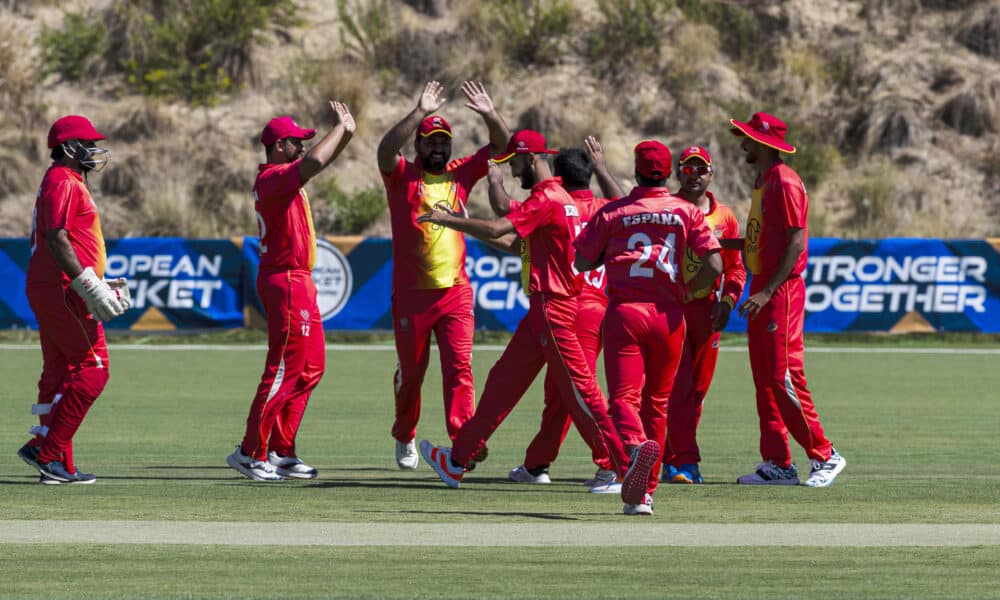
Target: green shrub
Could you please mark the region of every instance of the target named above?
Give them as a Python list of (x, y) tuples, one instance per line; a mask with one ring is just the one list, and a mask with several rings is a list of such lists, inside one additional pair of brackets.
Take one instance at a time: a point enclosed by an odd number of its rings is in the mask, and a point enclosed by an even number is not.
[(650, 61), (658, 57), (663, 40), (669, 12), (674, 5), (673, 0), (597, 0), (599, 17), (592, 30), (585, 35), (586, 53), (590, 59), (601, 66), (605, 74), (619, 73), (631, 65)]
[(375, 69), (390, 69), (394, 68), (397, 51), (397, 38), (399, 31), (398, 20), (394, 19), (387, 0), (337, 0), (337, 11), (340, 23), (341, 41), (344, 47), (352, 56)]
[(103, 23), (95, 13), (75, 14), (66, 12), (62, 29), (53, 29), (43, 28), (39, 38), (44, 75), (56, 74), (68, 81), (78, 81), (86, 74), (92, 71), (105, 50), (106, 42), (106, 31)]
[(753, 13), (746, 8), (728, 2), (701, 0), (677, 0), (677, 5), (690, 21), (709, 24), (719, 31), (721, 48), (726, 54), (738, 61), (752, 62), (759, 47), (760, 37), (760, 29)]
[(569, 0), (495, 0), (488, 5), (490, 21), (494, 33), (502, 42), (506, 50), (505, 55), (523, 65), (550, 65), (558, 63), (567, 47), (569, 34), (573, 31), (580, 19), (579, 12)]
[(196, 105), (214, 105), (219, 96), (233, 91), (253, 78), (253, 47), (264, 41), (264, 33), (293, 24), (297, 9), (295, 3), (283, 0), (127, 0), (116, 0), (102, 13), (66, 13), (62, 29), (44, 32), (41, 39), (45, 68), (73, 81), (92, 71), (104, 71), (123, 75), (127, 86), (146, 95), (171, 98), (183, 98)]
[(847, 187), (847, 197), (851, 213), (845, 224), (850, 232), (860, 237), (868, 237), (883, 236), (894, 227), (893, 220), (898, 209), (894, 191), (897, 172), (891, 165), (885, 163), (872, 172), (852, 180)]
[(334, 177), (318, 184), (316, 197), (325, 199), (327, 204), (333, 213), (333, 233), (346, 234), (357, 234), (362, 232), (376, 220), (386, 209), (386, 204), (384, 190), (376, 184), (352, 193), (343, 190)]

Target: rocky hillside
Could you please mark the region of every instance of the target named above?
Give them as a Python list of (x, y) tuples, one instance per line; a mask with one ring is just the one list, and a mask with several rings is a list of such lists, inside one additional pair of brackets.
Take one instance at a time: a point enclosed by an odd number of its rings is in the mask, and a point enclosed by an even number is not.
[[(297, 0), (292, 17), (259, 23), (251, 40), (237, 49), (217, 95), (208, 99), (152, 88), (157, 70), (136, 85), (128, 57), (139, 44), (121, 13), (122, 0), (91, 1), (88, 14), (67, 16), (56, 2), (7, 0), (0, 9), (0, 235), (20, 236), (28, 233), (34, 192), (46, 165), (45, 133), (52, 119), (69, 112), (86, 113), (107, 136), (113, 163), (91, 178), (108, 236), (139, 235), (227, 236), (255, 233), (249, 190), (262, 152), (256, 140), (268, 117), (290, 113), (307, 126), (326, 127), (325, 98), (348, 100), (358, 117), (359, 130), (345, 154), (311, 190), (318, 228), (327, 233), (388, 234), (374, 154), (381, 135), (413, 106), (423, 82), (436, 77), (451, 86), (450, 102), (442, 111), (456, 129), (456, 153), (470, 151), (487, 137), (479, 119), (464, 107), (458, 84), (464, 78), (484, 80), (509, 125), (541, 129), (556, 146), (579, 145), (589, 133), (602, 139), (612, 167), (628, 187), (632, 145), (653, 136), (677, 149), (690, 144), (706, 145), (717, 159), (716, 194), (745, 215), (752, 176), (728, 127), (728, 118), (746, 119), (756, 109), (776, 113), (790, 124), (788, 139), (801, 150), (790, 160), (808, 182), (813, 235), (860, 237), (915, 236), (968, 237), (1000, 236), (1000, 3), (970, 0), (918, 0), (713, 2), (694, 0), (501, 0), (486, 3), (457, 0)], [(103, 37), (90, 55), (53, 54), (52, 32), (87, 31), (86, 23), (101, 23)], [(471, 209), (481, 214), (488, 212), (483, 186), (478, 186)]]

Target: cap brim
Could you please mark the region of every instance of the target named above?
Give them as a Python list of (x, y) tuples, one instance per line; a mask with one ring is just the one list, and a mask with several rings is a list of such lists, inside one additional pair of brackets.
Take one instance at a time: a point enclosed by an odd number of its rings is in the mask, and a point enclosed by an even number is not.
[(741, 137), (748, 137), (764, 145), (774, 149), (780, 152), (792, 154), (796, 152), (796, 148), (789, 144), (771, 136), (765, 136), (752, 128), (746, 123), (730, 119), (730, 122), (734, 127), (730, 129), (732, 134)]
[(511, 152), (509, 153), (495, 157), (491, 160), (496, 164), (500, 164), (505, 163), (512, 159), (517, 153), (515, 152)]
[(711, 161), (707, 159), (701, 154), (692, 154), (680, 160), (678, 164), (685, 164), (689, 162), (694, 159), (698, 159), (705, 163), (707, 166), (711, 166)]
[(450, 138), (454, 137), (453, 136), (452, 132), (445, 129), (438, 128), (425, 133), (419, 133), (418, 135), (425, 138), (437, 133), (441, 133), (446, 135)]

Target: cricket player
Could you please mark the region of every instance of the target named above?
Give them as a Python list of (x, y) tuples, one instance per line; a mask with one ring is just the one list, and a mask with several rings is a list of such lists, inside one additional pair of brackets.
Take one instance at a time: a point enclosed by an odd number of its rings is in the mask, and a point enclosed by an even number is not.
[[(672, 166), (670, 150), (659, 141), (646, 140), (634, 147), (636, 186), (628, 196), (610, 203), (598, 212), (576, 240), (576, 268), (587, 271), (604, 263), (608, 280), (609, 305), (605, 321), (605, 365), (611, 405), (610, 412), (627, 448), (642, 448), (648, 443), (657, 449), (649, 461), (655, 464), (662, 458), (656, 440), (663, 440), (666, 432), (667, 405), (681, 356), (685, 333), (682, 305), (692, 292), (709, 286), (722, 271), (719, 244), (707, 226), (702, 211), (690, 203), (671, 195), (666, 185)], [(624, 491), (629, 482), (623, 484), (624, 515), (651, 515), (658, 476), (655, 470), (648, 473), (635, 499), (624, 499)], [(681, 261), (688, 248), (701, 260), (702, 268), (686, 285), (681, 270)]]
[[(680, 364), (670, 397), (662, 481), (670, 483), (703, 483), (699, 465), (701, 458), (696, 438), (702, 407), (713, 377), (717, 361), (721, 333), (742, 292), (746, 277), (739, 249), (722, 249), (723, 274), (708, 287), (693, 292), (693, 299), (683, 305), (687, 331)], [(678, 174), (681, 186), (676, 195), (691, 203), (701, 211), (714, 237), (718, 239), (739, 238), (739, 223), (730, 208), (719, 202), (709, 190), (714, 174), (711, 157), (706, 147), (689, 146), (680, 154)], [(689, 245), (682, 264), (685, 281), (689, 281), (701, 268), (700, 261)]]
[(90, 484), (96, 482), (96, 476), (77, 470), (73, 454), (73, 438), (93, 403), (102, 392), (109, 380), (109, 356), (102, 323), (122, 314), (132, 303), (125, 279), (104, 282), (106, 251), (97, 207), (88, 190), (87, 173), (103, 170), (108, 160), (108, 151), (95, 143), (105, 138), (86, 117), (70, 114), (55, 121), (49, 130), (47, 143), (53, 161), (44, 175), (35, 203), (30, 240), (31, 250), (26, 282), (26, 295), (38, 321), (43, 363), (37, 403), (32, 406), (31, 413), (39, 417), (40, 425), (30, 428), (35, 437), (18, 450), (18, 456), (40, 472), (40, 482), (44, 484)]
[[(567, 407), (589, 446), (605, 446), (615, 472), (623, 478), (622, 495), (626, 502), (639, 502), (644, 491), (644, 484), (659, 452), (659, 445), (653, 440), (636, 450), (631, 463), (607, 411), (606, 401), (589, 368), (576, 333), (577, 300), (582, 284), (572, 265), (574, 253), (572, 243), (580, 222), (578, 209), (559, 179), (553, 176), (545, 155), (557, 153), (547, 148), (545, 138), (538, 132), (525, 129), (512, 135), (505, 154), (495, 160), (502, 163), (510, 160), (512, 174), (520, 180), (522, 188), (532, 190), (528, 199), (513, 206), (507, 216), (493, 220), (466, 219), (444, 210), (433, 210), (420, 216), (419, 221), (439, 224), (483, 238), (500, 239), (513, 234), (530, 266), (526, 288), (530, 299), (529, 309), (502, 355), (490, 372), (475, 414), (460, 428), (451, 448), (435, 446), (425, 439), (420, 442), (420, 452), (449, 487), (458, 488), (467, 465), (521, 398), (544, 365), (557, 377), (560, 398), (576, 400)], [(491, 202), (504, 195), (502, 172), (497, 164), (491, 164), (489, 174)]]
[(763, 460), (753, 472), (738, 478), (738, 483), (765, 485), (798, 485), (799, 478), (791, 456), (788, 438), (789, 432), (805, 450), (811, 461), (811, 470), (805, 486), (828, 487), (846, 465), (846, 460), (839, 455), (825, 435), (808, 389), (804, 369), (804, 340), (805, 284), (801, 276), (807, 265), (808, 231), (808, 197), (801, 179), (781, 158), (782, 153), (794, 153), (796, 148), (785, 141), (787, 124), (772, 115), (758, 111), (746, 122), (730, 119), (732, 134), (741, 137), (746, 160), (757, 173), (745, 235), (744, 256), (752, 276), (748, 299), (738, 308), (748, 319), (748, 345), (761, 433), (760, 452)]
[(325, 368), (325, 340), (312, 271), (316, 250), (316, 239), (309, 202), (304, 185), (334, 161), (351, 139), (356, 128), (352, 114), (345, 103), (330, 101), (333, 128), (306, 152), (303, 142), (316, 136), (316, 130), (303, 128), (289, 116), (275, 117), (263, 129), (260, 140), (265, 149), (267, 163), (260, 164), (253, 190), (260, 237), (260, 264), (256, 287), (268, 316), (268, 351), (262, 377), (249, 411), (244, 439), (226, 459), (231, 467), (252, 480), (271, 482), (285, 478), (312, 479), (318, 476), (318, 471), (298, 458), (294, 441), (311, 394), (322, 378)]
[[(549, 467), (555, 461), (571, 424), (571, 418), (565, 402), (559, 396), (557, 377), (551, 369), (546, 370), (544, 388), (544, 405), (539, 430), (526, 449), (524, 462), (509, 472), (509, 480), (520, 483), (550, 484)], [(602, 347), (602, 329), (607, 303), (603, 265), (596, 269), (580, 273), (583, 284), (577, 300), (576, 331), (589, 370), (596, 375), (596, 362)], [(554, 175), (561, 179), (563, 188), (568, 191), (579, 212), (580, 226), (577, 235), (596, 212), (607, 203), (608, 199), (595, 197), (590, 188), (595, 161), (587, 151), (577, 148), (568, 148), (560, 151), (553, 161)], [(620, 493), (620, 483), (602, 446), (592, 449), (592, 457), (599, 470), (594, 478), (587, 482), (593, 493)], [(530, 273), (530, 265), (525, 265), (521, 273)]]
[[(425, 85), (415, 108), (385, 134), (377, 149), (378, 164), (386, 191), (392, 230), (392, 312), (398, 363), (394, 378), (395, 418), (391, 431), (395, 443), (395, 458), (399, 469), (416, 470), (419, 459), (414, 441), (421, 408), (421, 388), (429, 362), (431, 333), (435, 335), (440, 353), (446, 426), (451, 438), (475, 410), (475, 392), (471, 364), (474, 329), (474, 301), (472, 288), (465, 270), (466, 248), (462, 233), (431, 223), (417, 221), (417, 217), (441, 202), (451, 210), (462, 209), (474, 184), (486, 175), (488, 160), (505, 149), (510, 133), (483, 84), (466, 80), (461, 87), (468, 101), (466, 106), (481, 116), (487, 127), (490, 144), (467, 156), (451, 161), (453, 129), (442, 116), (435, 114), (446, 102), (440, 82), (432, 81)], [(414, 161), (407, 161), (399, 151), (412, 136), (415, 153)]]

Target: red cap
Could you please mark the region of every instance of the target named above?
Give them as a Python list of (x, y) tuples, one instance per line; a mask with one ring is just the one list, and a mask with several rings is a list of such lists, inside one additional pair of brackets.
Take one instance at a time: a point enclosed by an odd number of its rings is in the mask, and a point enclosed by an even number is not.
[(680, 154), (679, 164), (683, 164), (692, 159), (695, 158), (701, 159), (705, 164), (711, 166), (711, 158), (709, 152), (704, 147), (698, 146), (689, 146)]
[(528, 129), (523, 129), (514, 133), (511, 137), (508, 143), (504, 154), (492, 160), (496, 163), (502, 163), (507, 161), (517, 154), (558, 154), (557, 150), (548, 149), (546, 146), (546, 141), (543, 135), (536, 131)]
[(271, 119), (262, 131), (261, 138), (262, 145), (269, 146), (283, 138), (310, 139), (316, 135), (316, 129), (308, 129), (300, 127), (290, 116), (284, 116)]
[(787, 129), (786, 124), (775, 116), (761, 112), (752, 114), (750, 121), (746, 123), (730, 119), (730, 123), (734, 126), (731, 130), (733, 134), (741, 137), (746, 136), (758, 142), (781, 152), (794, 153), (797, 149), (785, 141), (785, 136)]
[(425, 118), (421, 123), (417, 130), (418, 137), (427, 137), (436, 133), (443, 133), (449, 137), (453, 137), (450, 124), (442, 117), (438, 115), (432, 115)]
[(645, 140), (637, 144), (634, 150), (635, 160), (635, 172), (644, 177), (651, 180), (662, 180), (667, 178), (671, 172), (672, 162), (672, 157), (669, 149), (663, 143), (653, 140)]
[(48, 148), (54, 148), (71, 139), (78, 139), (84, 141), (95, 141), (105, 139), (105, 136), (97, 131), (91, 121), (85, 117), (78, 115), (69, 115), (56, 120), (52, 125), (48, 133)]

